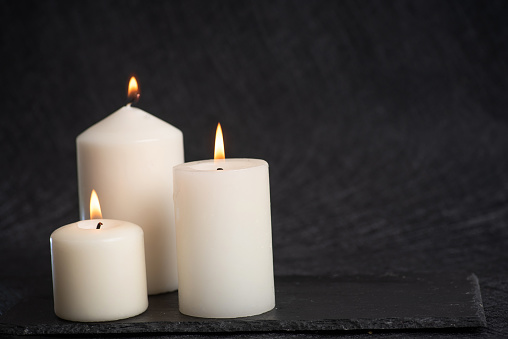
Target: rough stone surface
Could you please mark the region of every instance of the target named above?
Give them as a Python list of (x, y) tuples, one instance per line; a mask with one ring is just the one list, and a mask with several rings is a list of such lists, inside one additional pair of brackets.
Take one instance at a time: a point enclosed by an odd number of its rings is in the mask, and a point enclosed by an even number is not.
[(189, 317), (178, 312), (177, 292), (150, 297), (148, 310), (139, 316), (114, 322), (94, 323), (80, 323), (61, 320), (54, 315), (50, 297), (25, 300), (0, 317), (0, 333), (21, 335), (131, 334), (176, 332), (180, 333), (293, 331), (308, 331), (424, 329), (461, 328), (486, 326), (478, 281), (475, 275), (446, 275), (394, 275), (323, 278), (303, 277), (281, 277), (276, 280), (276, 290), (277, 304), (276, 309), (257, 316), (233, 319), (210, 319)]

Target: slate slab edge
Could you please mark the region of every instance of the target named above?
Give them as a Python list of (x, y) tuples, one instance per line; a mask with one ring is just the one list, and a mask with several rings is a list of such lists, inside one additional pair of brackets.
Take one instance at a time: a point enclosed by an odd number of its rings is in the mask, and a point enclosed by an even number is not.
[(208, 319), (196, 320), (191, 323), (179, 321), (159, 321), (126, 323), (125, 321), (98, 323), (77, 323), (62, 321), (56, 326), (52, 324), (38, 324), (24, 325), (2, 322), (6, 317), (0, 317), (0, 333), (12, 335), (38, 335), (91, 334), (178, 333), (262, 332), (281, 331), (337, 331), (360, 330), (419, 329), (434, 329), (480, 327), (487, 327), (478, 280), (476, 274), (470, 274), (466, 279), (470, 284), (475, 316), (447, 317), (414, 317), (406, 318), (402, 317), (394, 318), (386, 317), (374, 318), (301, 320), (272, 320), (266, 319), (258, 320), (251, 318), (225, 319), (211, 321)]
[(483, 304), (478, 277), (473, 273), (467, 277), (467, 280), (471, 282), (473, 298), (475, 301), (476, 308), (476, 312), (478, 319), (481, 323), (477, 326), (480, 327), (487, 327), (486, 317), (484, 311)]

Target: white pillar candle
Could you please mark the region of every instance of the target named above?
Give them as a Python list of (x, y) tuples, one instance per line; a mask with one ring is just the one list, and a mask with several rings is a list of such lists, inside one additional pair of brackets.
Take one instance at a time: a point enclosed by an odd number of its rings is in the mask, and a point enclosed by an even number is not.
[(268, 164), (264, 160), (250, 159), (228, 159), (219, 161), (213, 160), (198, 161), (179, 165), (174, 168), (174, 191), (177, 237), (178, 270), (179, 278), (179, 308), (182, 313), (193, 316), (212, 318), (230, 318), (256, 315), (273, 309), (275, 305), (272, 250), (270, 204)]
[[(111, 321), (135, 316), (145, 311), (148, 306), (144, 250), (143, 231), (138, 225), (123, 221), (102, 219), (80, 221), (62, 227), (53, 232), (50, 238), (53, 281), (54, 309), (57, 316), (67, 320), (84, 322)], [(98, 222), (102, 223), (101, 229), (96, 229)]]
[(183, 136), (180, 130), (144, 111), (127, 105), (86, 130), (76, 138), (77, 151), (79, 198), (81, 219), (86, 219), (88, 194), (94, 187), (100, 195), (103, 214), (105, 218), (125, 220), (135, 223), (143, 228), (145, 236), (146, 262), (148, 290), (149, 295), (173, 291), (178, 288), (174, 218), (173, 187), (172, 169), (174, 165), (182, 163), (184, 158), (183, 151)]

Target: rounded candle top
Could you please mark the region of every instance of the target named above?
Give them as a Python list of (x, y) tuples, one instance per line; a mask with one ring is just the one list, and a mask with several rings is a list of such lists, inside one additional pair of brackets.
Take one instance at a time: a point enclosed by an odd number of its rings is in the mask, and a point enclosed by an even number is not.
[[(143, 231), (141, 227), (132, 223), (118, 220), (104, 219), (93, 219), (89, 220), (84, 220), (61, 227), (54, 231), (51, 235), (51, 239), (68, 242), (76, 242), (99, 241), (106, 242), (119, 240), (139, 234), (143, 234)], [(100, 221), (102, 224), (100, 229), (95, 228)]]
[(180, 130), (164, 121), (138, 108), (130, 106), (124, 106), (109, 116), (93, 125), (83, 132), (77, 138), (77, 142), (92, 143), (90, 144), (98, 143), (102, 144), (107, 143), (113, 144), (130, 142), (135, 143), (151, 141), (161, 139), (183, 138), (183, 134)]
[(210, 160), (205, 160), (190, 162), (178, 165), (174, 167), (174, 171), (202, 172), (218, 173), (222, 173), (230, 171), (238, 171), (245, 170), (250, 168), (268, 166), (268, 164), (266, 161), (259, 159), (235, 158), (230, 159)]

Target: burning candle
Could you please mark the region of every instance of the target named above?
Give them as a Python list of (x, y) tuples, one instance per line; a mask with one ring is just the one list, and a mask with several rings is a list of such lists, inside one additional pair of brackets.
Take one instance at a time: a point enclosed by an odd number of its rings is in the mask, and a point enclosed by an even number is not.
[(144, 229), (145, 241), (148, 294), (156, 294), (176, 290), (178, 286), (174, 221), (173, 186), (172, 167), (183, 162), (183, 136), (180, 130), (144, 111), (130, 106), (140, 98), (137, 82), (131, 77), (128, 94), (129, 104), (89, 128), (76, 138), (77, 152), (79, 199), (81, 219), (87, 219), (87, 201), (89, 192), (94, 188), (101, 193), (101, 202), (105, 218), (124, 220), (140, 225)]
[(111, 321), (135, 316), (145, 311), (148, 306), (143, 231), (139, 226), (125, 221), (102, 219), (98, 197), (94, 190), (90, 199), (90, 213), (92, 220), (84, 220), (58, 228), (52, 234), (50, 239), (52, 267), (54, 306), (54, 310), (57, 316), (67, 320), (84, 322)]
[(249, 316), (263, 313), (275, 307), (272, 249), (268, 165), (265, 161), (256, 159), (225, 159), (221, 128), (219, 123), (217, 130), (215, 155), (213, 160), (197, 161), (174, 166), (174, 192), (176, 224), (179, 285), (179, 308), (181, 313), (192, 316), (211, 318), (231, 318)]

